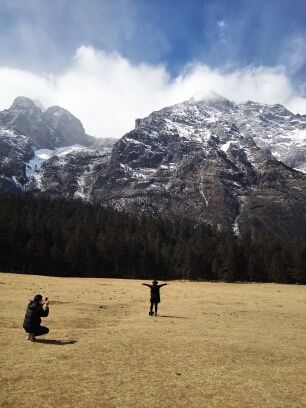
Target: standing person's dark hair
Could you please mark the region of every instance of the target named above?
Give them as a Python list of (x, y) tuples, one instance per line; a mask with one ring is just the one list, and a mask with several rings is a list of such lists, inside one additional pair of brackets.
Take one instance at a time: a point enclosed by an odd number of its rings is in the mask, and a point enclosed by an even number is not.
[(166, 285), (167, 285), (167, 283), (158, 285), (158, 281), (154, 280), (151, 285), (143, 283), (143, 285), (149, 287), (151, 290), (150, 304), (150, 308), (149, 315), (152, 316), (154, 315), (153, 311), (153, 307), (154, 305), (155, 315), (156, 317), (157, 315), (158, 307), (158, 303), (160, 303), (160, 288)]
[(49, 313), (49, 302), (48, 298), (38, 294), (30, 302), (27, 307), (24, 320), (23, 326), (24, 330), (28, 333), (27, 339), (31, 341), (35, 341), (35, 336), (38, 336), (46, 334), (50, 331), (47, 327), (41, 326), (41, 317), (47, 317)]

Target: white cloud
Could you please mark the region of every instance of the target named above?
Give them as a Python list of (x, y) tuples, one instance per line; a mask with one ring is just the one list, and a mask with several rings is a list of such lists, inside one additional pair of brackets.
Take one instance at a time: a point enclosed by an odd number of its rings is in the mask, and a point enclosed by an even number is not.
[(286, 106), (292, 112), (303, 114), (306, 114), (306, 98), (298, 97), (292, 97), (288, 102)]
[(153, 111), (190, 98), (194, 96), (203, 96), (212, 90), (234, 101), (252, 100), (267, 103), (280, 103), (292, 109), (295, 113), (306, 113), (306, 99), (296, 94), (284, 68), (280, 66), (274, 67), (248, 67), (228, 73), (200, 64), (195, 64), (187, 66), (182, 74), (175, 78), (171, 78), (164, 66), (152, 66), (145, 64), (134, 65), (117, 54), (109, 54), (102, 51), (98, 51), (91, 47), (82, 46), (77, 51), (74, 59), (66, 71), (58, 75), (46, 74), (39, 75), (29, 72), (6, 67), (0, 67), (0, 110), (7, 108), (16, 96), (21, 95), (40, 100), (44, 106), (59, 105), (67, 109), (80, 119), (88, 133), (100, 137), (120, 137), (134, 127), (135, 118), (146, 116)]
[(225, 28), (226, 24), (224, 20), (221, 20), (217, 22), (218, 29), (219, 27), (221, 30)]
[(306, 63), (306, 33), (302, 32), (297, 36), (295, 35), (287, 38), (283, 45), (281, 54), (280, 55), (280, 63), (285, 64), (288, 71), (293, 75), (299, 71)]

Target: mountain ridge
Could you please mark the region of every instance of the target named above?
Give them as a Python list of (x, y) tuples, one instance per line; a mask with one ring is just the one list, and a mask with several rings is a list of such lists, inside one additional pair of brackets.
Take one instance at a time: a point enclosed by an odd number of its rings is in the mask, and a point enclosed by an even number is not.
[[(258, 133), (259, 125), (264, 123), (263, 130), (264, 137), (269, 133), (269, 140), (278, 137), (279, 128), (285, 128), (286, 134), (294, 129), (290, 121), (294, 115), (283, 118), (287, 111), (281, 105), (271, 106), (252, 103), (236, 104), (224, 98), (215, 97), (208, 100), (191, 100), (155, 111), (145, 118), (136, 120), (135, 129), (123, 136), (113, 147), (109, 167), (101, 172), (93, 186), (91, 198), (96, 202), (101, 202), (136, 212), (150, 212), (154, 214), (177, 214), (193, 222), (202, 221), (221, 229), (232, 230), (237, 233), (244, 232), (251, 228), (253, 235), (258, 237), (262, 230), (269, 231), (295, 239), (294, 221), (290, 220), (291, 227), (286, 232), (285, 221), (279, 220), (267, 221), (265, 215), (281, 214), (295, 212), (305, 222), (305, 216), (300, 208), (305, 201), (305, 175), (278, 160), (268, 147), (267, 141), (254, 133), (254, 127)], [(253, 117), (246, 123), (245, 110), (252, 110)], [(304, 231), (298, 231), (298, 239), (305, 239)], [(302, 125), (302, 131), (306, 125), (306, 120)]]
[[(154, 112), (146, 117), (135, 121), (135, 128), (118, 140), (103, 141), (88, 137), (80, 121), (63, 108), (51, 107), (44, 111), (28, 98), (16, 98), (11, 108), (0, 113), (0, 170), (1, 178), (0, 187), (7, 188), (10, 183), (16, 189), (70, 198), (79, 198), (126, 211), (169, 216), (179, 216), (194, 223), (203, 222), (222, 230), (232, 230), (236, 235), (250, 232), (256, 239), (265, 233), (292, 240), (305, 240), (306, 218), (304, 208), (306, 200), (306, 177), (304, 173), (306, 160), (306, 116), (293, 114), (281, 105), (268, 105), (249, 101), (239, 104), (230, 101), (215, 93), (204, 99), (192, 99)], [(67, 146), (76, 146), (69, 150)]]

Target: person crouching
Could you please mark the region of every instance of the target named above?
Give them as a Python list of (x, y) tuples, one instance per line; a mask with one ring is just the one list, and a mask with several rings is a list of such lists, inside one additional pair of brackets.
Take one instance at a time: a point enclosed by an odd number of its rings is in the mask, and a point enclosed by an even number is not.
[(40, 336), (48, 333), (49, 331), (48, 327), (41, 326), (41, 317), (47, 317), (49, 313), (49, 302), (48, 298), (44, 297), (38, 293), (30, 302), (27, 307), (24, 320), (23, 326), (24, 330), (28, 333), (27, 339), (31, 341), (35, 341), (35, 336)]

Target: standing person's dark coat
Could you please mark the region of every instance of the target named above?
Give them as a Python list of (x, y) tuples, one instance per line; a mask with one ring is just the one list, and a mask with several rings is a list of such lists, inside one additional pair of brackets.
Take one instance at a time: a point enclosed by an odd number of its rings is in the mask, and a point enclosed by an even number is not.
[(153, 316), (153, 305), (155, 309), (155, 316), (157, 316), (158, 304), (159, 302), (160, 304), (160, 288), (167, 285), (167, 283), (158, 285), (158, 283), (155, 279), (152, 283), (152, 285), (143, 283), (143, 285), (149, 287), (151, 292), (150, 303), (150, 308), (149, 315), (152, 316)]

